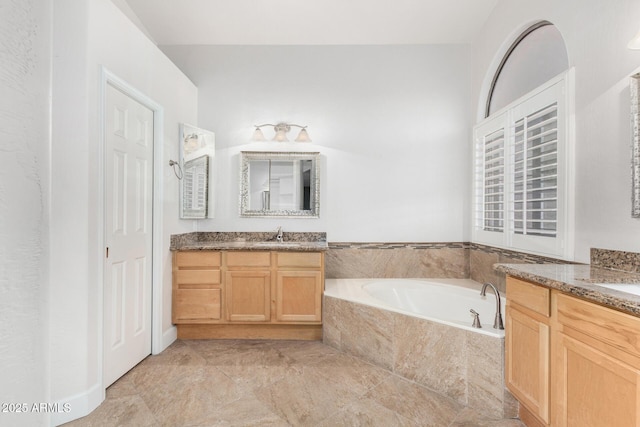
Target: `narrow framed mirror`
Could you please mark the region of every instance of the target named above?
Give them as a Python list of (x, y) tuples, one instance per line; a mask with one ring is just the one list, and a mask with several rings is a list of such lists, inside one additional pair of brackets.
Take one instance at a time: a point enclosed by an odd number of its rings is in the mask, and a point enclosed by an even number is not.
[(319, 170), (319, 152), (265, 152), (241, 151), (241, 160), (240, 215), (244, 217), (296, 217), (319, 218), (319, 189), (320, 185)]
[(182, 189), (183, 187), (182, 204), (182, 216), (185, 218), (206, 218), (208, 214), (209, 190), (208, 186), (209, 182), (209, 162), (210, 160), (208, 155), (203, 155), (195, 159), (184, 162)]
[(215, 133), (187, 124), (180, 124), (180, 160), (183, 172), (180, 188), (180, 219), (200, 219), (213, 217), (213, 158), (215, 154)]

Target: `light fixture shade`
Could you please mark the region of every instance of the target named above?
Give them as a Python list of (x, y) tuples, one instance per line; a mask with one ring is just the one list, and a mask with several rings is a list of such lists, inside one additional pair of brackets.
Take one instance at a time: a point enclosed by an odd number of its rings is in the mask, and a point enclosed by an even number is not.
[(299, 133), (295, 140), (295, 142), (312, 142), (306, 130), (306, 128), (302, 128)]
[(251, 139), (251, 141), (266, 141), (266, 139), (263, 133), (259, 127), (256, 127), (256, 128)]
[(273, 139), (273, 141), (282, 142), (289, 142), (288, 137), (287, 139), (286, 131), (283, 129), (278, 129)]
[(638, 32), (631, 41), (630, 40), (627, 46), (629, 49), (633, 49), (636, 50), (640, 49), (640, 32)]

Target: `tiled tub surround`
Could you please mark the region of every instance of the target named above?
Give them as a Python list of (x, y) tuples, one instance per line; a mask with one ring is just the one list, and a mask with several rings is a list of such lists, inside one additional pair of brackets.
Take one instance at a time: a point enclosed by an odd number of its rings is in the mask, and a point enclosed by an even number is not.
[[(489, 335), (382, 308), (362, 290), (362, 280), (327, 280), (323, 310), (325, 344), (380, 366), (400, 376), (448, 396), (462, 404), (481, 411), (491, 417), (506, 418), (517, 416), (517, 403), (504, 388), (504, 338), (499, 334)], [(480, 288), (479, 284), (468, 280), (443, 280), (452, 287), (457, 281)]]
[(329, 243), (329, 249), (326, 254), (325, 265), (325, 274), (327, 278), (426, 278), (431, 277), (454, 278), (469, 278), (468, 245), (463, 243)]
[(565, 261), (470, 243), (459, 242), (437, 243), (338, 243), (330, 242), (325, 261), (325, 273), (328, 278), (470, 278), (478, 282), (491, 282), (501, 291), (505, 290), (504, 275), (492, 270), (495, 263), (567, 263)]

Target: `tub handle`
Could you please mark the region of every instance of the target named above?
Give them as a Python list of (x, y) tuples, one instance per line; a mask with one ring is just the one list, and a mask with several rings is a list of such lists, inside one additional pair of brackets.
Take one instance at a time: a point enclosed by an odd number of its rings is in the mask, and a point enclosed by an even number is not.
[(475, 311), (476, 310), (470, 309), (470, 313), (474, 316), (472, 327), (477, 328), (482, 328), (480, 321), (479, 315), (480, 314)]

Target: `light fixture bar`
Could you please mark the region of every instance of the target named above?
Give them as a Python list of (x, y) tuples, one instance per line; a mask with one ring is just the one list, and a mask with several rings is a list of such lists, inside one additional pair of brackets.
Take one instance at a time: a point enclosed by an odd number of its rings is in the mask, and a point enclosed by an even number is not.
[(272, 124), (268, 123), (259, 125), (254, 125), (255, 129), (251, 141), (265, 141), (267, 140), (264, 135), (261, 128), (264, 127), (272, 127), (275, 133), (275, 134), (272, 140), (279, 142), (288, 142), (287, 133), (291, 131), (291, 127), (295, 127), (300, 128), (300, 131), (294, 142), (311, 142), (311, 140), (305, 126), (282, 122), (277, 124)]

